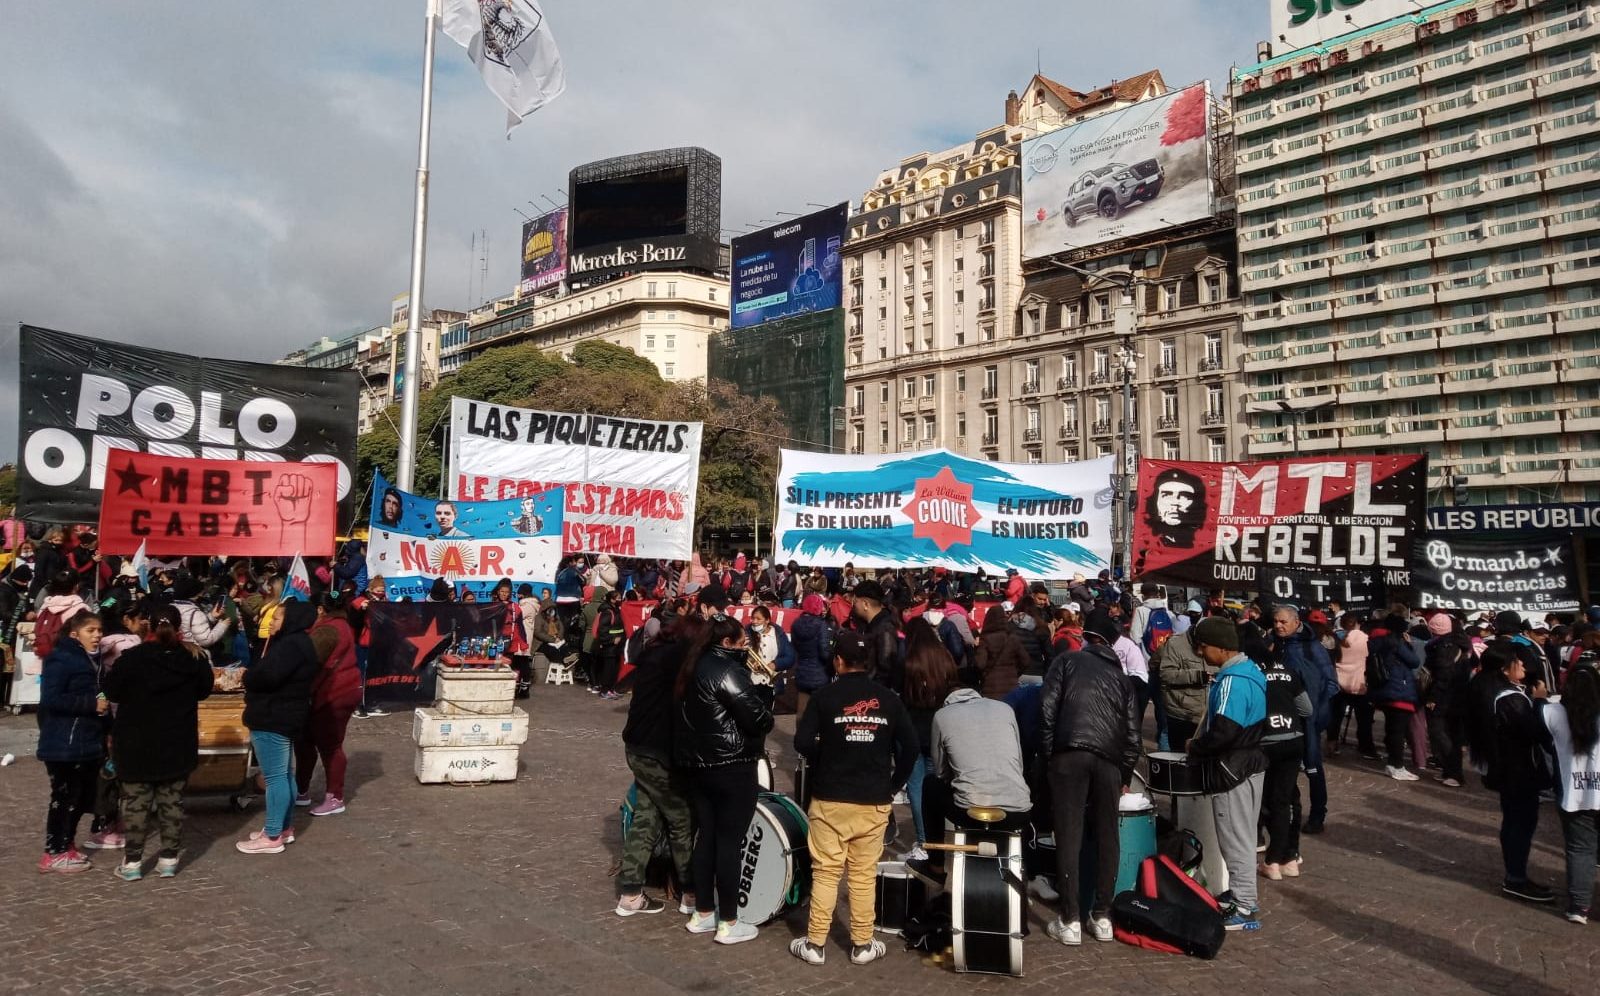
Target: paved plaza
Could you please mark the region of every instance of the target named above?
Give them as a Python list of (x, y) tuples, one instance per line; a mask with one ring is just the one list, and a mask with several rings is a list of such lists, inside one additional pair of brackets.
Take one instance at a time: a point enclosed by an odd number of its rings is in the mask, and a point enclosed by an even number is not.
[[(72, 877), (36, 874), (47, 791), (43, 767), (33, 756), (34, 718), (0, 715), (0, 752), (14, 751), (18, 763), (0, 770), (0, 991), (36, 994), (463, 994), (770, 994), (1113, 993), (1136, 994), (1504, 993), (1519, 996), (1594, 992), (1600, 969), (1600, 925), (1572, 926), (1559, 917), (1560, 905), (1533, 909), (1499, 897), (1495, 799), (1483, 791), (1394, 782), (1349, 750), (1331, 765), (1332, 808), (1326, 835), (1305, 840), (1305, 877), (1263, 885), (1264, 930), (1230, 937), (1217, 961), (1209, 963), (1109, 943), (1060, 948), (1042, 933), (1049, 912), (1034, 906), (1023, 979), (959, 975), (892, 942), (890, 958), (865, 968), (849, 965), (840, 924), (825, 967), (807, 967), (786, 954), (804, 913), (768, 925), (754, 943), (726, 948), (684, 933), (679, 915), (617, 919), (609, 870), (619, 854), (618, 802), (629, 781), (618, 737), (627, 703), (601, 703), (580, 689), (538, 687), (532, 701), (532, 730), (517, 783), (480, 787), (421, 786), (413, 778), (409, 714), (351, 723), (350, 809), (340, 817), (298, 819), (299, 840), (280, 856), (243, 856), (231, 842), (259, 823), (259, 807), (243, 814), (211, 800), (191, 804), (186, 864), (178, 879), (124, 883), (111, 877), (114, 856), (99, 857), (92, 872)], [(1535, 875), (1559, 887), (1562, 871), (1558, 822), (1547, 806), (1534, 856)], [(793, 717), (784, 717), (770, 743), (790, 770)]]

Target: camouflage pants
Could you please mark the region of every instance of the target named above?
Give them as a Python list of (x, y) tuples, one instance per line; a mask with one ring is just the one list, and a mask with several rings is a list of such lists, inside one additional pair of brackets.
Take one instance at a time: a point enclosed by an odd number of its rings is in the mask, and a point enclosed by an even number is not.
[(121, 782), (125, 840), (124, 861), (132, 863), (142, 859), (152, 817), (160, 847), (159, 856), (165, 858), (175, 857), (179, 854), (183, 819), (182, 796), (184, 780), (160, 782)]

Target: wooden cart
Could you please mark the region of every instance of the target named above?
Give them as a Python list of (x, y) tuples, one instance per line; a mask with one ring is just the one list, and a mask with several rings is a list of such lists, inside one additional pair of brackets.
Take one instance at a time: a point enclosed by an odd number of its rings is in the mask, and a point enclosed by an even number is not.
[(243, 723), (244, 695), (240, 692), (214, 692), (212, 696), (198, 703), (199, 765), (186, 783), (186, 793), (227, 795), (235, 808), (246, 809), (255, 795), (254, 777), (258, 769), (252, 751), (249, 732)]

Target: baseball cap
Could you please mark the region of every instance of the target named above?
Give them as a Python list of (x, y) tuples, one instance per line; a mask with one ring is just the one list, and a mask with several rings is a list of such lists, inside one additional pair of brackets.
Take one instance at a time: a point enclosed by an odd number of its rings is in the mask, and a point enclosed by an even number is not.
[(867, 640), (862, 634), (852, 631), (843, 631), (838, 634), (834, 642), (834, 655), (853, 665), (863, 665), (869, 662), (871, 655), (870, 647)]
[(1527, 628), (1531, 631), (1544, 632), (1549, 632), (1550, 628), (1547, 622), (1543, 620), (1538, 620), (1529, 624)]

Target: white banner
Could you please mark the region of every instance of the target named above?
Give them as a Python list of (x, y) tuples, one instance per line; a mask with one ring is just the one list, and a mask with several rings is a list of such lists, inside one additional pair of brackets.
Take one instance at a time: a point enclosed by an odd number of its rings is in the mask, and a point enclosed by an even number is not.
[(672, 422), (531, 410), (454, 397), (450, 449), (450, 491), (457, 499), (472, 501), (518, 498), (556, 487), (566, 487), (564, 551), (646, 558), (690, 560), (703, 426), (697, 422)]
[(967, 458), (943, 449), (877, 456), (850, 456), (783, 450), (779, 479), (775, 561), (837, 567), (851, 562), (858, 568), (946, 567), (953, 570), (1001, 573), (1014, 566), (1029, 578), (1069, 578), (1076, 573), (1091, 575), (1109, 567), (1112, 545), (1112, 457), (1067, 464), (1000, 464)]

